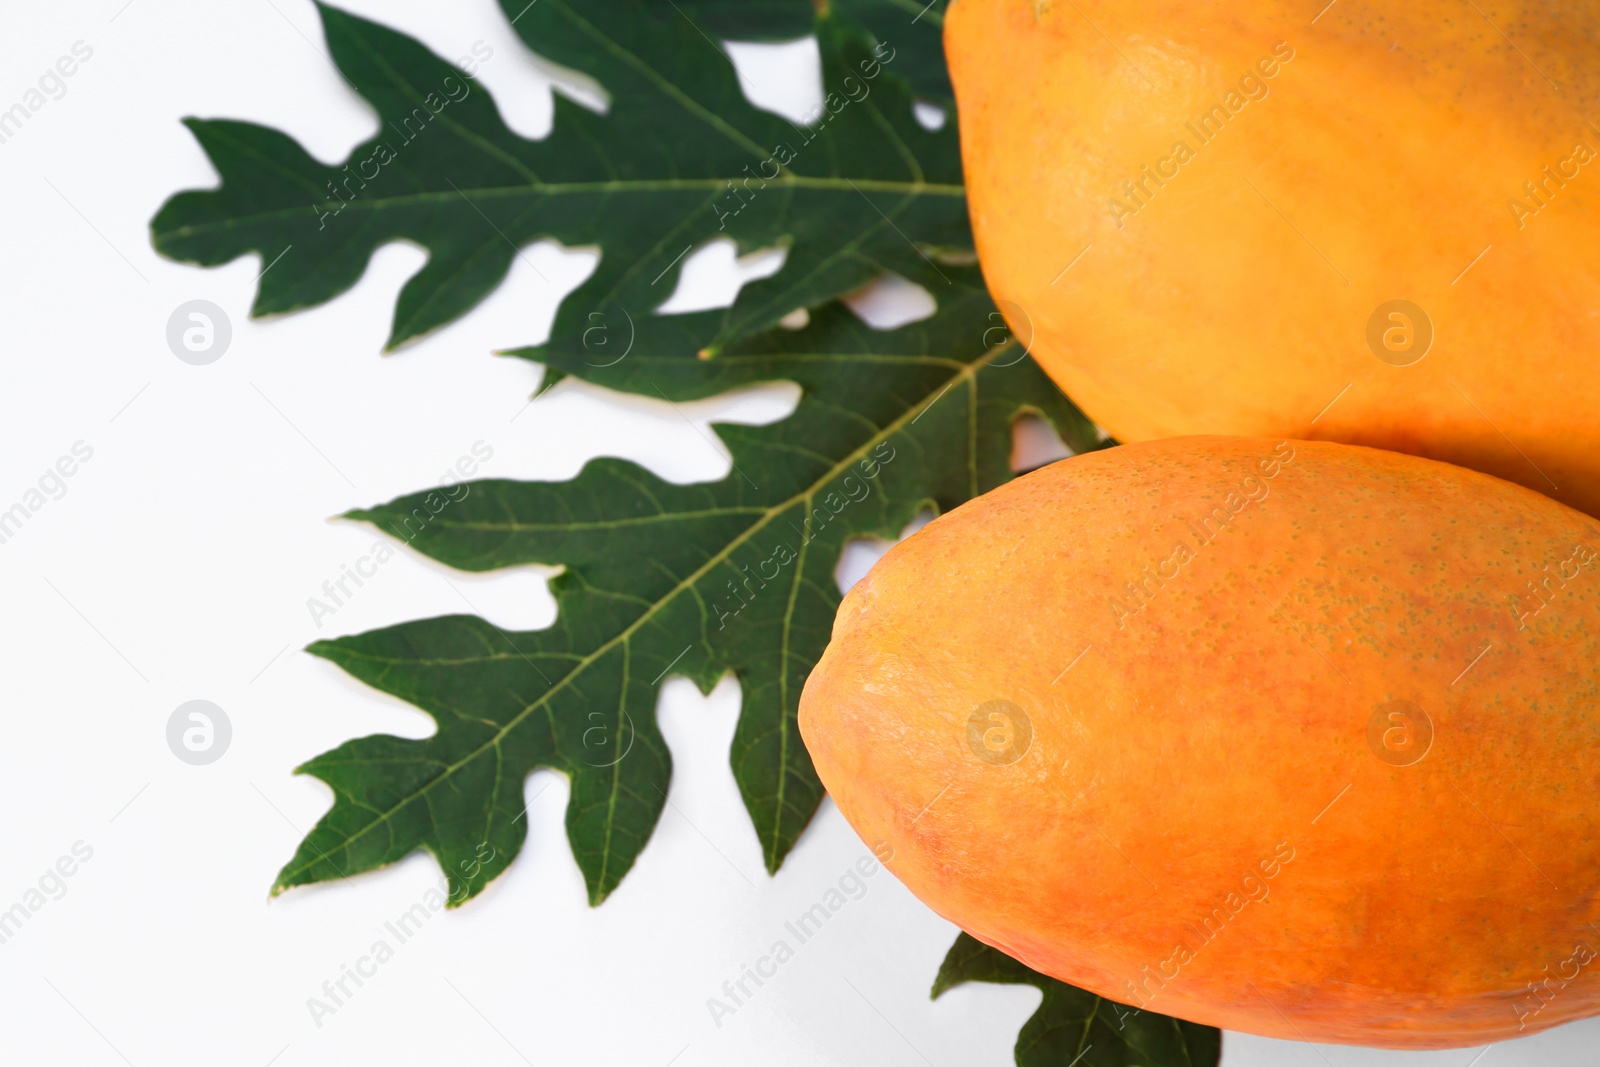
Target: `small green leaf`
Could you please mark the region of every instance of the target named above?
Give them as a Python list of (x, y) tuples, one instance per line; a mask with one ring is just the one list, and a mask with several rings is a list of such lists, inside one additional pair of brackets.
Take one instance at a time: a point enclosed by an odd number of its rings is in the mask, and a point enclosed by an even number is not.
[(931, 995), (936, 999), (950, 988), (968, 981), (1033, 985), (1044, 993), (1040, 1007), (1022, 1028), (1015, 1047), (1015, 1062), (1020, 1067), (1215, 1067), (1220, 1062), (1221, 1036), (1220, 1030), (1119, 1004), (1035, 972), (1003, 953), (962, 932), (952, 946), (938, 973)]
[(538, 562), (567, 568), (553, 583), (559, 619), (549, 630), (508, 634), (467, 616), (435, 619), (315, 645), (311, 650), (434, 716), (439, 732), (423, 741), (380, 736), (351, 742), (301, 768), (333, 786), (336, 802), (279, 877), (279, 888), (371, 869), (423, 847), (439, 857), (462, 900), (479, 891), (521, 848), (520, 785), (536, 767), (560, 769), (574, 781), (567, 831), (595, 904), (615, 888), (646, 842), (665, 802), (670, 762), (654, 721), (660, 683), (684, 675), (707, 691), (729, 670), (742, 681), (743, 705), (730, 756), (768, 871), (776, 870), (813, 814), (824, 792), (796, 730), (800, 687), (825, 647), (840, 599), (834, 573), (845, 543), (856, 536), (894, 537), (923, 505), (946, 510), (1011, 478), (1012, 421), (1024, 413), (1042, 413), (1079, 451), (1096, 447), (1095, 431), (1005, 332), (974, 267), (948, 268), (934, 317), (890, 332), (870, 329), (839, 302), (818, 309), (804, 330), (778, 329), (738, 342), (712, 360), (662, 355), (653, 332), (678, 330), (666, 316), (644, 319), (632, 354), (602, 366), (578, 352), (522, 352), (590, 382), (675, 401), (763, 381), (794, 380), (804, 392), (793, 415), (769, 427), (716, 426), (732, 455), (733, 471), (717, 483), (675, 486), (626, 461), (598, 459), (567, 483), (478, 482), (454, 499), (442, 489), (354, 513), (443, 563), (472, 572)]

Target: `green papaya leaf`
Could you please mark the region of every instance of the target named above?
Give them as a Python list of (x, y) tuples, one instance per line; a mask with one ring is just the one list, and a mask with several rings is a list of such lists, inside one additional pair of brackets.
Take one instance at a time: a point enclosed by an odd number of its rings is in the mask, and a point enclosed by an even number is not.
[(952, 946), (939, 971), (931, 994), (935, 999), (954, 986), (968, 981), (1033, 985), (1044, 993), (1040, 1007), (1022, 1028), (1014, 1049), (1017, 1067), (1214, 1067), (1220, 1062), (1222, 1031), (1107, 1000), (1039, 973), (963, 932)]
[(641, 320), (632, 353), (607, 364), (578, 353), (521, 352), (588, 381), (677, 402), (756, 382), (791, 380), (803, 390), (795, 413), (770, 427), (716, 426), (733, 459), (729, 476), (711, 484), (674, 485), (620, 459), (597, 459), (569, 483), (476, 482), (454, 499), (438, 490), (352, 513), (445, 564), (472, 572), (537, 562), (566, 568), (553, 583), (559, 618), (549, 630), (508, 634), (470, 616), (438, 618), (312, 645), (311, 651), (431, 714), (439, 731), (423, 741), (378, 736), (352, 741), (300, 768), (333, 786), (336, 802), (279, 876), (278, 889), (378, 867), (421, 847), (440, 857), (457, 903), (476, 893), (511, 861), (523, 841), (522, 783), (536, 767), (557, 768), (573, 781), (566, 830), (595, 904), (611, 892), (638, 856), (664, 806), (671, 763), (654, 720), (659, 687), (668, 676), (685, 675), (706, 692), (728, 671), (740, 678), (743, 703), (730, 758), (768, 869), (777, 870), (824, 793), (796, 730), (798, 699), (807, 674), (825, 647), (840, 598), (834, 572), (849, 538), (895, 535), (924, 506), (947, 510), (1011, 477), (1012, 422), (1024, 413), (1042, 414), (1080, 451), (1097, 446), (1094, 430), (1001, 326), (975, 267), (945, 267), (937, 314), (890, 332), (870, 329), (840, 302), (819, 307), (803, 330), (774, 329), (733, 344), (710, 360), (663, 355), (654, 333), (678, 330), (666, 316)]
[(645, 316), (669, 299), (688, 251), (714, 237), (732, 238), (743, 252), (776, 245), (788, 249), (783, 271), (744, 290), (708, 335), (673, 339), (686, 353), (718, 349), (770, 326), (796, 307), (819, 305), (889, 270), (904, 274), (928, 262), (931, 248), (971, 248), (954, 122), (929, 132), (914, 119), (910, 87), (895, 73), (900, 51), (850, 26), (827, 4), (813, 18), (828, 99), (813, 125), (799, 126), (748, 103), (721, 45), (677, 5), (657, 0), (502, 0), (518, 34), (544, 57), (597, 79), (611, 96), (610, 109), (600, 116), (557, 94), (550, 137), (534, 142), (509, 130), (486, 89), (408, 36), (319, 3), (330, 55), (346, 81), (376, 109), (380, 130), (339, 165), (324, 165), (282, 132), (240, 120), (186, 120), (222, 178), (219, 188), (178, 193), (151, 222), (155, 247), (173, 259), (214, 266), (254, 251), (273, 266), (261, 275), (252, 313), (266, 316), (324, 303), (354, 286), (379, 246), (402, 239), (427, 248), (428, 261), (399, 294), (387, 348), (391, 349), (465, 315), (501, 283), (520, 248), (542, 238), (602, 249), (598, 269), (561, 305), (553, 334), (582, 334), (591, 312), (617, 307)]

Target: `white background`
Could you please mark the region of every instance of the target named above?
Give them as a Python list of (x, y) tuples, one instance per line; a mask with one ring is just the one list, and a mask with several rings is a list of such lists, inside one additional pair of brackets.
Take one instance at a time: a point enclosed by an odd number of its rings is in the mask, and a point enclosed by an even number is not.
[[(0, 911), (81, 840), (94, 854), (0, 951), (0, 1058), (9, 1063), (95, 1065), (431, 1063), (628, 1065), (1003, 1065), (1039, 994), (1028, 988), (964, 985), (932, 1003), (927, 992), (954, 933), (883, 872), (719, 1029), (705, 1005), (867, 851), (827, 803), (776, 879), (768, 879), (726, 761), (739, 698), (730, 679), (705, 700), (684, 680), (664, 684), (659, 716), (676, 765), (669, 807), (637, 865), (606, 905), (591, 911), (562, 831), (565, 779), (541, 772), (527, 782), (529, 841), (509, 872), (468, 907), (436, 916), (335, 1013), (315, 1024), (306, 1003), (440, 879), (432, 860), (420, 855), (388, 870), (267, 900), (274, 873), (331, 801), (322, 783), (290, 774), (296, 764), (349, 738), (381, 731), (422, 737), (430, 720), (298, 650), (312, 640), (439, 614), (476, 611), (506, 629), (548, 626), (554, 614), (541, 571), (466, 577), (402, 551), (319, 629), (305, 603), (375, 542), (371, 530), (325, 517), (431, 485), (479, 440), (494, 448), (483, 476), (565, 480), (596, 454), (623, 455), (679, 482), (723, 478), (729, 465), (707, 422), (775, 420), (793, 407), (792, 386), (674, 407), (569, 383), (527, 407), (540, 369), (489, 351), (544, 338), (559, 298), (592, 269), (593, 253), (532, 245), (491, 299), (463, 321), (391, 357), (380, 356), (397, 290), (424, 254), (396, 244), (380, 251), (357, 289), (326, 307), (266, 323), (247, 320), (258, 260), (205, 271), (160, 260), (148, 244), (148, 219), (170, 193), (216, 180), (180, 116), (244, 118), (284, 129), (327, 162), (339, 159), (376, 124), (325, 60), (315, 12), (307, 0), (244, 0), (224, 5), (155, 0), (10, 5), (0, 43), (0, 110), (15, 102), (80, 39), (94, 56), (0, 151), (0, 200), (6, 207), (0, 274), (4, 385), (0, 390), (0, 511), (11, 506), (80, 439), (94, 455), (0, 552), (0, 659), (6, 736), (0, 755)], [(549, 83), (491, 1), (356, 0), (349, 7), (415, 35), (452, 60), (483, 40), (495, 50), (479, 75), (514, 128), (535, 137), (549, 130)], [(1600, 1026), (1580, 1024), (1495, 1049), (1406, 1055), (1225, 1037), (1227, 1065), (1591, 1064)], [(165, 723), (178, 704), (198, 697), (221, 704), (234, 724), (231, 749), (212, 766), (186, 766), (167, 749)], [(233, 318), (233, 347), (210, 367), (184, 365), (166, 347), (166, 319), (181, 302), (213, 300)], [(795, 110), (817, 91), (812, 47), (737, 51), (755, 97)], [(731, 300), (739, 270), (724, 247), (696, 259), (677, 306)]]

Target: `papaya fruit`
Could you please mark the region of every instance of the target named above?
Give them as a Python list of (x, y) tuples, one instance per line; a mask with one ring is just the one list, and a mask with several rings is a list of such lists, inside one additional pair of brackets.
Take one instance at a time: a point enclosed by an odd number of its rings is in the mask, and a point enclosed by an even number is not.
[(1600, 358), (1600, 119), (1590, 120), (1600, 99), (1600, 2), (1499, 3), (1239, 0), (953, 0), (944, 27), (976, 244), (990, 288), (1016, 335), (1086, 413), (1122, 442), (1202, 433), (1324, 439), (1403, 451), (1486, 471), (1600, 515)]
[(971, 934), (1041, 972), (1135, 1009), (1278, 1038), (1417, 1049), (1478, 1046), (1600, 1012), (1600, 613), (1600, 530), (1584, 514), (1508, 481), (1419, 457), (1336, 443), (1199, 436), (1124, 446), (1069, 458), (1011, 482), (944, 515), (890, 551), (843, 599), (828, 647), (803, 688), (798, 727), (823, 783), (854, 830), (924, 903)]

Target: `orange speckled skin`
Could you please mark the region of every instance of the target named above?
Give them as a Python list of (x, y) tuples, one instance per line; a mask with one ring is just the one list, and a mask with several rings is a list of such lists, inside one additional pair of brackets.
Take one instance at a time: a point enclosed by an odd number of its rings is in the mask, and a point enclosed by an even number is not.
[[(1043, 366), (1089, 415), (1124, 442), (1200, 433), (1328, 439), (1404, 451), (1484, 470), (1600, 515), (1600, 170), (1600, 155), (1577, 163), (1575, 146), (1600, 154), (1600, 1), (1550, 0), (1541, 3), (1339, 0), (1311, 22), (1322, 0), (954, 0), (946, 20), (946, 46), (959, 108), (972, 223), (989, 287)], [(1380, 305), (1401, 298), (1421, 306), (1435, 328), (1432, 350), (1410, 367), (1381, 362), (1368, 347), (1366, 325)], [(1226, 120), (1198, 132), (1186, 126), (1217, 105)], [(1194, 157), (1181, 163), (1173, 148), (1182, 140)], [(1139, 180), (1144, 194), (1130, 197), (1121, 183)], [(1544, 207), (1524, 187), (1539, 181)]]
[[(852, 826), (910, 889), (938, 913), (1038, 970), (1121, 1002), (1222, 1027), (1281, 1038), (1417, 1049), (1467, 1046), (1516, 1037), (1600, 1010), (1600, 706), (1600, 532), (1585, 515), (1514, 484), (1426, 459), (1330, 443), (1202, 436), (1126, 446), (1057, 462), (958, 508), (896, 547), (843, 600), (829, 646), (803, 690), (799, 728), (824, 784)], [(1032, 726), (1025, 746), (1017, 729), (968, 736), (973, 711), (993, 700), (1011, 701)], [(1393, 701), (1408, 701), (1419, 713), (1371, 737), (1370, 720)]]

